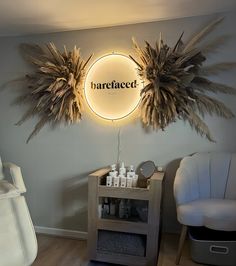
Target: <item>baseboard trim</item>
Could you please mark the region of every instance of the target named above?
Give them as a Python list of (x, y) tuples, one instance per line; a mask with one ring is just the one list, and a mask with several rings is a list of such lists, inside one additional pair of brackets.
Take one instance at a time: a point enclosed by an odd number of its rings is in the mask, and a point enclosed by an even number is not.
[(56, 228), (52, 228), (40, 226), (36, 226), (34, 227), (37, 234), (38, 233), (49, 235), (64, 237), (68, 238), (81, 239), (86, 240), (88, 236), (88, 233), (86, 232), (74, 230), (69, 230)]

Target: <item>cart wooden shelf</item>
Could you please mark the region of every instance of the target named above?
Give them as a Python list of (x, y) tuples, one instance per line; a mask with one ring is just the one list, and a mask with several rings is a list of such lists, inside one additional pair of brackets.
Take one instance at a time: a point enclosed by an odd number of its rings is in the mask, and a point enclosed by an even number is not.
[[(109, 187), (105, 187), (105, 179), (111, 168), (103, 168), (89, 175), (89, 186), (88, 209), (88, 250), (89, 258), (92, 260), (100, 261), (125, 265), (148, 266), (152, 266), (157, 265), (157, 261), (159, 246), (159, 234), (160, 212), (161, 204), (162, 184), (164, 173), (162, 172), (158, 172), (154, 173), (150, 180), (150, 184), (148, 188), (131, 188)], [(99, 217), (98, 211), (99, 199), (104, 197), (109, 198), (127, 199), (136, 200), (143, 200), (148, 202), (148, 218), (146, 223), (141, 221), (132, 221), (114, 218), (106, 219)], [(144, 256), (129, 255), (124, 253), (106, 252), (99, 250), (98, 245), (98, 235), (100, 230), (103, 230), (111, 232), (120, 232), (145, 236), (146, 241), (145, 252)]]

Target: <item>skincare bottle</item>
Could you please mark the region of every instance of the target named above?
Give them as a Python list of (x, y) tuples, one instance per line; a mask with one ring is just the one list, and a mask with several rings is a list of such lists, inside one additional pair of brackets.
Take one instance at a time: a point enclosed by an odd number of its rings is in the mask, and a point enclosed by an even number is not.
[(113, 184), (113, 177), (109, 174), (106, 178), (106, 186), (111, 187)]
[(107, 177), (106, 182), (106, 186), (109, 186), (110, 187), (114, 185), (114, 178), (117, 177), (116, 165), (114, 163), (112, 166), (111, 164), (111, 169), (112, 169), (110, 173), (109, 171), (109, 175)]
[(115, 176), (113, 179), (113, 186), (115, 187), (119, 187), (120, 185), (120, 174), (119, 176)]
[(127, 176), (127, 181), (126, 179), (127, 183), (126, 181), (126, 187), (131, 188), (132, 186), (133, 181), (132, 183), (133, 179), (133, 177)]
[(111, 166), (112, 171), (108, 173), (110, 174), (109, 175), (113, 177), (114, 179), (115, 175), (116, 177), (118, 172), (116, 170), (116, 165), (114, 164), (112, 165)]
[(110, 205), (110, 215), (115, 216), (116, 212), (116, 208), (115, 201), (112, 199), (111, 198)]
[(125, 218), (127, 219), (130, 218), (131, 214), (131, 202), (129, 198), (126, 202), (125, 214)]
[(127, 171), (127, 177), (129, 177), (133, 178), (135, 175), (134, 169), (133, 165), (130, 165), (130, 169), (128, 173)]
[(98, 207), (98, 217), (101, 218), (102, 218), (103, 213), (103, 209), (102, 204), (99, 204)]
[(124, 218), (125, 214), (125, 200), (123, 199), (121, 199), (119, 206), (119, 218), (122, 218), (120, 219)]
[(137, 187), (138, 180), (138, 176), (136, 173), (132, 179), (132, 187)]
[(110, 209), (109, 202), (108, 198), (104, 198), (103, 209), (103, 215), (105, 215), (105, 216), (110, 214)]
[(119, 170), (119, 174), (121, 175), (125, 175), (126, 173), (126, 169), (124, 165), (124, 163), (123, 161)]
[(120, 179), (120, 186), (122, 187), (126, 187), (127, 178), (123, 175), (119, 175)]

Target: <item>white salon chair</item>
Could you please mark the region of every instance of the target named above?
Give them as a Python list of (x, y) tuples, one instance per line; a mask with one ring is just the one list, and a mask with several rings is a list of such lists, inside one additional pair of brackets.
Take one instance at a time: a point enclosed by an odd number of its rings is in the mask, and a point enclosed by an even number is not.
[(236, 153), (227, 153), (199, 153), (183, 158), (177, 171), (174, 183), (174, 192), (177, 208), (177, 217), (179, 222), (183, 225), (180, 237), (179, 246), (176, 259), (176, 264), (179, 264), (183, 246), (187, 231), (187, 226), (204, 226), (211, 229), (226, 231), (236, 231)]
[[(25, 199), (21, 194), (27, 191), (26, 190), (22, 177), (20, 168), (12, 163), (2, 163), (1, 158), (0, 159), (0, 266), (28, 266), (32, 264), (36, 257), (37, 253), (37, 242), (34, 229), (29, 212)], [(10, 183), (5, 179), (8, 175), (12, 178), (13, 184)]]

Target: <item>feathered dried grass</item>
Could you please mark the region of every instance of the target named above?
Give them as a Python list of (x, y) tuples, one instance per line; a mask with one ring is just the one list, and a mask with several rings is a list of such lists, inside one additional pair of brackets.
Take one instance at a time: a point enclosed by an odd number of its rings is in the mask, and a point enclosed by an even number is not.
[(22, 44), (21, 49), (26, 59), (36, 67), (35, 72), (26, 76), (26, 93), (18, 98), (15, 102), (29, 102), (30, 107), (16, 125), (20, 125), (29, 118), (35, 115), (39, 115), (39, 122), (35, 125), (34, 129), (28, 138), (27, 142), (39, 132), (46, 123), (51, 122), (55, 124), (60, 122), (73, 123), (80, 121), (82, 116), (82, 107), (83, 97), (81, 85), (85, 74), (85, 68), (91, 56), (85, 61), (81, 59), (80, 50), (75, 46), (73, 50), (68, 52), (64, 45), (64, 52), (60, 52), (53, 43), (49, 43), (48, 45), (42, 46), (27, 44)]
[(149, 82), (141, 91), (141, 120), (145, 126), (163, 130), (171, 123), (179, 119), (186, 121), (202, 136), (206, 136), (210, 141), (214, 141), (207, 126), (201, 117), (206, 113), (226, 118), (231, 118), (235, 115), (223, 103), (206, 95), (206, 92), (236, 94), (236, 90), (226, 85), (213, 82), (204, 77), (208, 75), (217, 74), (221, 71), (226, 71), (236, 66), (236, 63), (221, 63), (206, 67), (201, 66), (206, 59), (205, 55), (209, 52), (216, 49), (217, 44), (222, 45), (222, 39), (217, 38), (216, 43), (212, 42), (204, 49), (204, 45), (200, 48), (197, 46), (207, 34), (211, 32), (222, 20), (222, 17), (212, 22), (204, 28), (197, 34), (184, 44), (182, 40), (183, 32), (172, 49), (163, 40), (161, 36), (153, 48), (147, 41), (145, 48), (141, 48), (133, 38), (134, 48), (138, 56), (138, 60), (130, 56), (133, 61), (137, 64), (140, 77)]

